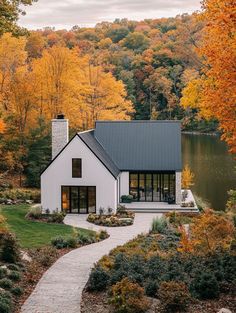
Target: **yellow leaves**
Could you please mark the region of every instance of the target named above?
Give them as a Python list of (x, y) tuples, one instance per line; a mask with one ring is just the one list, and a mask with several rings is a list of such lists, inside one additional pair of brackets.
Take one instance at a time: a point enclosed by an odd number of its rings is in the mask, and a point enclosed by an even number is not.
[(190, 167), (187, 165), (186, 165), (183, 170), (182, 173), (182, 188), (185, 189), (189, 189), (193, 184), (194, 186), (193, 180), (195, 175), (191, 172)]

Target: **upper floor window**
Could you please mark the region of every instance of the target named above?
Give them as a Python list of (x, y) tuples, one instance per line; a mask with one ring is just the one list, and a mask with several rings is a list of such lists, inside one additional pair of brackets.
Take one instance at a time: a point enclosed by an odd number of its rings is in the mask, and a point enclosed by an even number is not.
[(72, 177), (75, 178), (81, 178), (82, 176), (82, 159), (78, 158), (73, 158), (72, 161)]

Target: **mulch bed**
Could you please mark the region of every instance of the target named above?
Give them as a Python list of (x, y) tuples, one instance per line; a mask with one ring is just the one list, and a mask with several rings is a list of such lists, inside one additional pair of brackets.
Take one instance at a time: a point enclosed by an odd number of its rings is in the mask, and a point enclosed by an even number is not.
[[(221, 308), (225, 308), (230, 309), (232, 313), (236, 312), (236, 296), (232, 294), (222, 294), (219, 299), (215, 300), (211, 300), (203, 301), (194, 300), (193, 302), (186, 311), (186, 313), (217, 313)], [(81, 313), (112, 313), (114, 312), (112, 308), (108, 302), (108, 296), (107, 292), (101, 292), (97, 293), (95, 292), (91, 293), (84, 290), (82, 297), (81, 309)], [(151, 313), (164, 312), (162, 308), (158, 299), (149, 298), (151, 302), (151, 308), (146, 313)], [(182, 311), (178, 313), (183, 313)]]

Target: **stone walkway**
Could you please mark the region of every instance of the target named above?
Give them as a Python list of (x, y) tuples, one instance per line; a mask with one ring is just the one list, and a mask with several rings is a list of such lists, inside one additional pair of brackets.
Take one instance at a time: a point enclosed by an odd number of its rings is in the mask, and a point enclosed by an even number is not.
[(110, 237), (102, 242), (96, 243), (76, 249), (63, 256), (45, 273), (30, 296), (24, 304), (21, 310), (22, 313), (79, 313), (82, 293), (84, 287), (88, 279), (92, 267), (100, 258), (118, 245), (122, 245), (135, 237), (139, 234), (148, 232), (153, 218), (162, 215), (155, 213), (136, 213), (134, 224), (131, 226), (112, 228), (113, 227), (102, 227), (91, 224), (86, 221), (86, 215), (67, 215), (64, 222), (69, 225), (85, 228), (93, 230), (107, 229)]

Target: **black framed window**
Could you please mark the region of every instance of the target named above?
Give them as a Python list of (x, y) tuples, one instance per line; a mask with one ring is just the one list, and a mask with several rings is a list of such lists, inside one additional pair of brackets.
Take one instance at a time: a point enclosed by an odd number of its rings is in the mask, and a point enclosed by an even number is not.
[(81, 178), (82, 176), (82, 159), (80, 158), (73, 158), (72, 161), (72, 177), (75, 178)]
[(168, 202), (169, 198), (175, 199), (175, 172), (131, 172), (129, 182), (129, 192), (133, 197), (133, 201), (148, 202), (163, 202), (161, 201)]

